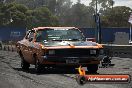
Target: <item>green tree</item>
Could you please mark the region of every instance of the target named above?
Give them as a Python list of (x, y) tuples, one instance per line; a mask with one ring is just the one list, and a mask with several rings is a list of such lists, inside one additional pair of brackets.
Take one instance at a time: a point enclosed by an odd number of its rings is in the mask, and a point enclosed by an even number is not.
[(70, 20), (69, 19), (70, 13), (71, 15), (71, 10), (72, 4), (71, 0), (59, 0), (55, 3), (58, 4), (56, 6), (55, 13), (54, 13), (57, 17), (58, 15), (59, 21), (61, 24), (61, 25), (70, 26), (65, 24), (70, 23), (66, 21)]
[(31, 9), (34, 9), (39, 7), (46, 6), (48, 1), (50, 0), (15, 0), (16, 3), (24, 4), (25, 5)]
[(90, 3), (90, 7), (91, 6), (95, 8), (96, 4), (96, 1), (97, 1), (98, 7), (101, 9), (98, 11), (106, 10), (108, 8), (112, 8), (113, 4), (114, 6), (114, 1), (112, 0), (91, 0), (93, 1)]
[(28, 18), (31, 19), (27, 21), (31, 21), (29, 23), (31, 22), (32, 25), (29, 26), (33, 27), (44, 26), (58, 26), (59, 25), (58, 18), (51, 13), (48, 8), (44, 7), (39, 7), (41, 8), (35, 8), (37, 9), (28, 12), (28, 13), (30, 17)]
[(20, 4), (13, 3), (9, 3), (11, 4), (4, 4), (2, 8), (1, 7), (1, 12), (2, 16), (1, 14), (0, 17), (3, 19), (0, 20), (2, 24), (2, 25), (15, 26), (26, 26), (26, 17), (27, 19), (26, 15), (26, 11), (29, 9), (25, 6)]
[(55, 15), (54, 16), (48, 8), (44, 7), (37, 8), (34, 10), (29, 10), (25, 5), (14, 3), (8, 3), (10, 4), (5, 4), (2, 6), (0, 6), (0, 16), (1, 20), (0, 21), (0, 25), (7, 26), (27, 27), (29, 28), (39, 26), (58, 26), (59, 24), (58, 19)]
[(69, 12), (66, 19), (67, 19), (66, 25), (74, 26), (81, 27), (93, 27), (94, 23), (93, 15), (94, 11), (94, 9), (93, 8), (89, 6), (84, 6), (86, 5), (78, 3), (74, 5), (73, 5), (71, 9), (71, 11), (69, 11)]
[(0, 0), (2, 3), (11, 3), (15, 1), (16, 0)]
[(66, 12), (69, 12), (71, 8), (72, 4), (71, 0), (16, 0), (17, 3), (19, 3), (23, 4), (27, 6), (31, 9), (35, 9), (41, 7), (47, 7), (52, 13), (54, 15), (58, 17), (59, 21), (62, 25), (65, 24), (66, 20), (65, 17), (69, 14)]
[(132, 9), (128, 8), (130, 7), (122, 6), (115, 6), (117, 7), (113, 7), (113, 9), (108, 9), (102, 13), (102, 17), (101, 15), (102, 21), (102, 26), (105, 27), (128, 27), (129, 25), (128, 21), (130, 14), (132, 11)]

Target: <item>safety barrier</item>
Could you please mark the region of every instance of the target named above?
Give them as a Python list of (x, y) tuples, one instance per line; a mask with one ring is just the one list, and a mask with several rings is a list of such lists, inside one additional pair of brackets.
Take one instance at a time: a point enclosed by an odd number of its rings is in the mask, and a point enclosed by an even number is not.
[(105, 53), (110, 56), (112, 57), (116, 57), (127, 58), (132, 58), (132, 45), (123, 45), (109, 44), (103, 44), (104, 50), (105, 48)]
[[(105, 52), (105, 54), (109, 56), (110, 57), (117, 57), (128, 58), (132, 58), (132, 45), (123, 45), (109, 44), (102, 44), (104, 48)], [(0, 47), (0, 50), (8, 51), (15, 52), (16, 50), (16, 49), (15, 45), (2, 45), (2, 47)]]
[(16, 50), (16, 49), (15, 45), (2, 45), (0, 48), (0, 50), (8, 51), (15, 52)]

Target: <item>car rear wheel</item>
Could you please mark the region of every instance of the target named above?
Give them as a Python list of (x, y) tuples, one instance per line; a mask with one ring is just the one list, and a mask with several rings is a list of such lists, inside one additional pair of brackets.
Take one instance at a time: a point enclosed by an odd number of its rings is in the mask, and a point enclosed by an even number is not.
[(21, 55), (20, 54), (21, 60), (21, 66), (23, 70), (29, 70), (30, 64), (26, 61), (25, 61), (23, 56)]
[(91, 73), (97, 73), (98, 68), (98, 64), (90, 64), (92, 65), (88, 65), (87, 68), (88, 72)]

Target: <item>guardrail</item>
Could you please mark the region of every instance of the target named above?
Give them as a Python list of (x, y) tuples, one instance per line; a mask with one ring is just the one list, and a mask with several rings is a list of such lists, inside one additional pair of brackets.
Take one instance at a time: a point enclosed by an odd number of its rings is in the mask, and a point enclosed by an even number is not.
[(106, 54), (110, 56), (111, 57), (117, 57), (128, 58), (132, 58), (132, 45), (123, 45), (109, 44), (102, 44), (105, 49)]
[[(102, 44), (105, 50), (105, 54), (109, 56), (110, 57), (117, 57), (128, 58), (132, 58), (132, 45), (123, 45), (109, 44)], [(16, 49), (15, 45), (2, 45), (2, 47), (0, 47), (0, 50), (9, 51), (15, 52), (16, 50)]]
[(2, 45), (0, 48), (0, 50), (9, 51), (15, 52), (16, 50), (16, 49), (15, 45)]

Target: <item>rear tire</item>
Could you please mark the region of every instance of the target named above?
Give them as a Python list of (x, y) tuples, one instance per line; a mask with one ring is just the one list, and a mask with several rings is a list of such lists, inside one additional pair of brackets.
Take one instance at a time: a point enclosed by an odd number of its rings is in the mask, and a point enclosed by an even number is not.
[(98, 68), (98, 64), (90, 64), (92, 65), (88, 65), (87, 68), (88, 72), (91, 73), (97, 73)]
[(21, 66), (23, 70), (29, 70), (30, 64), (26, 61), (24, 59), (23, 55), (20, 54), (21, 60)]

